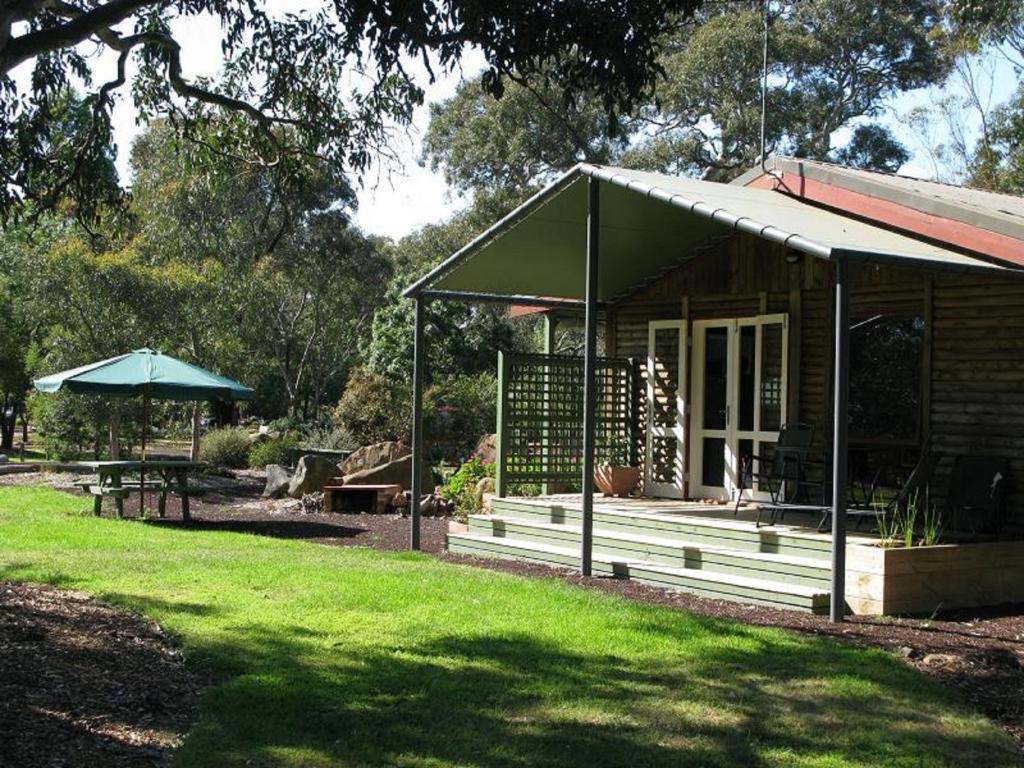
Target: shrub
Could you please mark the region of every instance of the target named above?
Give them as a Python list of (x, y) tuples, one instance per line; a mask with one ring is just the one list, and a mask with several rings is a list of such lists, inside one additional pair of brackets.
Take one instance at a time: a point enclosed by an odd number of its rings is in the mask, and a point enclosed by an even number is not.
[(411, 418), (410, 400), (408, 390), (394, 384), (380, 374), (363, 367), (352, 369), (345, 389), (334, 411), (332, 419), (336, 427), (347, 431), (359, 446), (389, 440), (408, 441)]
[(352, 436), (348, 430), (340, 426), (315, 427), (306, 433), (303, 443), (310, 447), (332, 450), (353, 449), (359, 447), (359, 442)]
[(461, 460), (471, 452), (481, 436), (495, 431), (496, 418), (497, 378), (488, 372), (474, 375), (454, 376), (437, 382), (426, 391), (424, 398), (425, 431), (434, 453), (434, 460)]
[(440, 494), (443, 499), (455, 502), (457, 514), (463, 520), (467, 514), (479, 511), (479, 505), (475, 490), (480, 480), (486, 477), (494, 477), (495, 469), (493, 464), (482, 462), (478, 457), (474, 457), (462, 464), (458, 470), (449, 477), (447, 483), (441, 487)]
[(267, 439), (262, 442), (252, 445), (248, 454), (248, 466), (253, 469), (262, 469), (270, 464), (288, 465), (289, 451), (297, 446), (298, 442), (293, 435), (287, 434)]
[(100, 418), (106, 414), (97, 398), (59, 392), (55, 394), (34, 393), (29, 400), (30, 418), (36, 429), (36, 433), (44, 445), (47, 458), (62, 461), (77, 460), (90, 453), (98, 453), (105, 447), (107, 440), (105, 424), (100, 423)]
[(233, 468), (243, 468), (248, 466), (251, 447), (250, 441), (247, 433), (244, 429), (235, 427), (225, 427), (210, 431), (202, 439), (200, 445), (200, 460), (215, 466)]

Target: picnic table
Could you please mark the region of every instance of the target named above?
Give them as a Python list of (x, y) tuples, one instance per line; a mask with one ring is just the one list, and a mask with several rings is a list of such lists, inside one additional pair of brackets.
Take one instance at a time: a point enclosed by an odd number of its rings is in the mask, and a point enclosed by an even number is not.
[(137, 460), (119, 461), (90, 461), (78, 462), (77, 466), (96, 473), (96, 480), (80, 483), (83, 490), (94, 497), (94, 515), (100, 515), (103, 497), (108, 496), (114, 499), (118, 518), (123, 518), (123, 500), (132, 492), (151, 490), (158, 493), (158, 516), (165, 517), (166, 496), (172, 492), (181, 498), (183, 520), (190, 520), (189, 498), (205, 495), (206, 488), (189, 484), (189, 474), (200, 467), (200, 463), (184, 460), (170, 460), (157, 459), (144, 461), (146, 476), (145, 487), (141, 488), (141, 480), (126, 480), (125, 475), (140, 475), (143, 468), (143, 462)]

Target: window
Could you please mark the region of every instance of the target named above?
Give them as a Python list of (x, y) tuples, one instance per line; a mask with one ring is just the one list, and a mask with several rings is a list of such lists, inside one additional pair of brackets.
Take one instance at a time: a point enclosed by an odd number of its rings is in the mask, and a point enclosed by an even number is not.
[(877, 315), (854, 321), (851, 326), (850, 391), (850, 436), (857, 440), (910, 441), (918, 438), (921, 390), (921, 359), (925, 320), (919, 315)]

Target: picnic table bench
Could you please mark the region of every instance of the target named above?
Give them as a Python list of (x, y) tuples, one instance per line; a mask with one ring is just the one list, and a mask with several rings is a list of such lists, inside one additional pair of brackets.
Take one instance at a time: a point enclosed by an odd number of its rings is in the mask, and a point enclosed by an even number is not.
[[(78, 483), (83, 490), (94, 497), (93, 513), (100, 516), (104, 496), (114, 498), (117, 517), (123, 519), (123, 503), (130, 493), (147, 491), (158, 492), (158, 516), (165, 517), (167, 496), (173, 493), (181, 498), (183, 520), (190, 520), (189, 501), (190, 497), (200, 497), (207, 492), (207, 488), (189, 483), (189, 474), (200, 467), (199, 463), (183, 460), (162, 460), (140, 461), (94, 461), (78, 462), (76, 466), (96, 473), (96, 478)], [(124, 478), (130, 474), (141, 474), (143, 469), (148, 473), (157, 475), (151, 479), (147, 478), (143, 487), (141, 480)]]

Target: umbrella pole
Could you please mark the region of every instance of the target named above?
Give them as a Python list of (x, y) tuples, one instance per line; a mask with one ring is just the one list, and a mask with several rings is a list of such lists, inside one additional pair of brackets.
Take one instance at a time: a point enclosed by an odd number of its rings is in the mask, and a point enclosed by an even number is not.
[(140, 508), (139, 515), (140, 519), (144, 517), (145, 509), (144, 503), (145, 501), (145, 471), (146, 449), (146, 434), (148, 430), (148, 419), (149, 397), (148, 393), (144, 393), (143, 400), (143, 425), (141, 441), (140, 489)]

